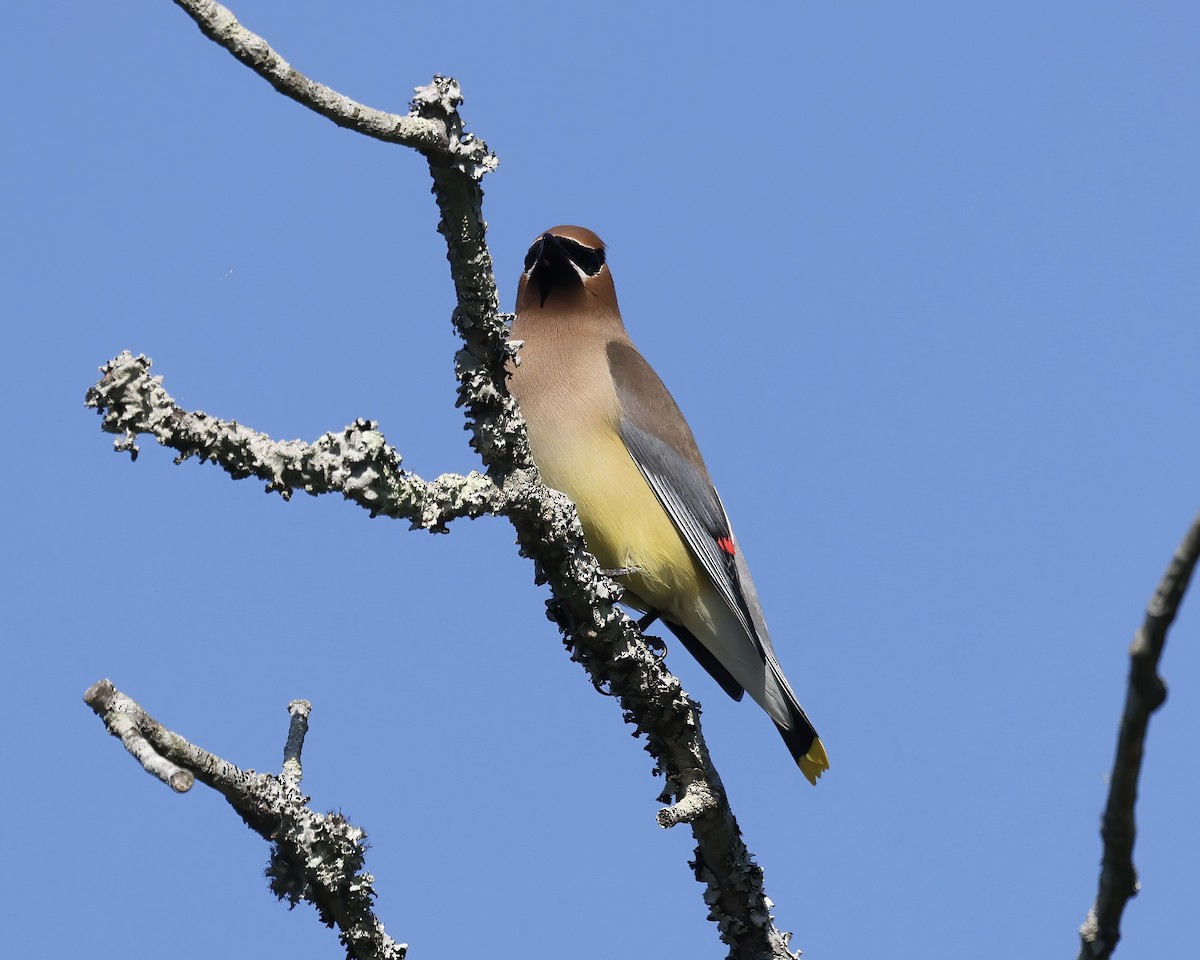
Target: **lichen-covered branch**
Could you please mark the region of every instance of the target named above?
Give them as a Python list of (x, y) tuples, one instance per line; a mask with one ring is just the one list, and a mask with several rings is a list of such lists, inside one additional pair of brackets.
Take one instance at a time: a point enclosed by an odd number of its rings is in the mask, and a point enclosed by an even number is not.
[(214, 0), (173, 0), (195, 21), (201, 32), (266, 80), (279, 92), (338, 125), (379, 140), (411, 147), (432, 158), (436, 156), (444, 162), (450, 162), (475, 180), (496, 168), (497, 161), (483, 141), (474, 138), (459, 126), (452, 128), (437, 120), (424, 118), (414, 109), (407, 115), (389, 113), (363, 105), (303, 75), (282, 58), (266, 41), (241, 25), (230, 10)]
[[(523, 553), (535, 560), (538, 579), (552, 586), (549, 616), (560, 626), (574, 659), (584, 665), (596, 685), (609, 690), (620, 702), (625, 720), (647, 737), (646, 748), (668, 781), (660, 799), (680, 801), (658, 813), (663, 827), (689, 822), (698, 841), (694, 870), (707, 889), (706, 900), (733, 957), (788, 957), (787, 936), (775, 930), (762, 888), (762, 873), (745, 846), (699, 729), (696, 709), (678, 682), (647, 646), (635, 624), (615, 607), (621, 588), (602, 573), (586, 547), (572, 502), (538, 482), (534, 469), (513, 469), (502, 463), (492, 477), (447, 475), (428, 482), (400, 468), (401, 459), (372, 422), (362, 421), (310, 444), (299, 441), (276, 441), (244, 425), (181, 408), (163, 386), (162, 377), (150, 376), (151, 360), (125, 353), (101, 367), (102, 378), (88, 390), (86, 403), (101, 413), (103, 430), (117, 434), (115, 449), (136, 456), (138, 435), (147, 435), (179, 453), (176, 463), (193, 457), (214, 463), (235, 478), (256, 477), (286, 498), (297, 488), (313, 495), (338, 492), (376, 515), (408, 520), (413, 526), (442, 531), (451, 519), (489, 514), (507, 515), (514, 524)], [(509, 429), (524, 440), (524, 427), (514, 406)]]
[(429, 86), (418, 88), (407, 117), (372, 111), (299, 74), (219, 3), (174, 0), (195, 19), (202, 31), (290, 98), (347, 127), (420, 150), (428, 160), (458, 304), (451, 319), (464, 344), (455, 357), (459, 399), (488, 476), (446, 477), (427, 483), (406, 472), (373, 423), (361, 421), (310, 446), (294, 441), (281, 444), (238, 425), (180, 410), (148, 373), (148, 361), (124, 355), (105, 368), (105, 379), (92, 388), (88, 402), (104, 414), (104, 429), (120, 434), (117, 447), (136, 453), (135, 434), (149, 433), (184, 457), (196, 456), (217, 463), (234, 476), (256, 476), (285, 496), (297, 488), (312, 493), (339, 491), (378, 515), (402, 517), (426, 529), (442, 529), (452, 518), (498, 512), (512, 520), (523, 555), (534, 559), (537, 580), (550, 585), (549, 617), (559, 625), (573, 658), (583, 665), (598, 688), (609, 690), (621, 705), (624, 718), (646, 737), (646, 746), (667, 782), (660, 799), (676, 805), (659, 812), (662, 826), (689, 823), (697, 842), (694, 870), (705, 887), (705, 901), (733, 958), (788, 958), (788, 936), (775, 930), (760, 871), (746, 847), (700, 733), (695, 705), (647, 647), (635, 625), (615, 607), (621, 588), (601, 573), (586, 547), (573, 504), (538, 481), (521, 416), (506, 386), (506, 367), (516, 355), (507, 338), (507, 317), (501, 314), (482, 212), (481, 177), (496, 165), (486, 146), (466, 133), (458, 109), (463, 97), (455, 80), (437, 76)]
[(504, 497), (494, 482), (480, 474), (444, 475), (428, 482), (401, 468), (401, 456), (387, 443), (374, 422), (361, 419), (337, 433), (327, 433), (311, 445), (298, 440), (276, 441), (241, 424), (182, 409), (162, 386), (162, 378), (150, 376), (151, 359), (124, 352), (100, 368), (103, 377), (89, 389), (84, 403), (102, 413), (104, 431), (119, 435), (113, 447), (135, 459), (140, 451), (135, 438), (144, 433), (178, 452), (177, 464), (193, 457), (216, 464), (236, 479), (251, 477), (266, 481), (266, 489), (288, 499), (297, 489), (313, 495), (337, 492), (375, 514), (409, 520), (413, 526), (443, 533), (447, 522), (458, 517), (476, 517), (499, 512)]
[(1098, 895), (1080, 931), (1081, 945), (1077, 960), (1108, 960), (1120, 939), (1120, 922), (1127, 901), (1138, 893), (1139, 885), (1133, 861), (1137, 791), (1149, 718), (1166, 700), (1166, 686), (1157, 671), (1168, 630), (1175, 618), (1200, 555), (1200, 515), (1181, 542), (1148, 605), (1145, 618), (1130, 647), (1130, 671), (1109, 790), (1101, 828), (1103, 850)]
[(85, 692), (84, 700), (147, 770), (161, 777), (162, 769), (173, 768), (184, 773), (187, 779), (171, 785), (180, 793), (190, 788), (193, 777), (222, 794), (247, 824), (272, 845), (268, 874), (273, 893), (293, 906), (304, 900), (315, 906), (323, 923), (336, 928), (349, 957), (359, 960), (403, 960), (408, 946), (391, 940), (373, 911), (374, 878), (364, 870), (366, 833), (335, 813), (319, 814), (306, 807), (309, 798), (300, 793), (300, 757), (310, 704), (297, 700), (288, 705), (291, 721), (284, 757), (284, 774), (278, 777), (244, 770), (192, 744), (156, 721), (135, 701), (116, 690), (110, 680), (100, 680)]

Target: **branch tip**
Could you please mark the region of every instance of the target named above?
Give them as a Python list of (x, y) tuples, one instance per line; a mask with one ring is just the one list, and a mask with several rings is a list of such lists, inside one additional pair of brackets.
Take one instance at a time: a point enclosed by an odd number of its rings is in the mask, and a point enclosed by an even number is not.
[(305, 738), (308, 730), (308, 721), (312, 707), (310, 700), (296, 699), (287, 704), (290, 717), (289, 729), (284, 749), (282, 775), (286, 785), (292, 789), (298, 788), (303, 776), (301, 757)]
[(694, 779), (688, 786), (683, 797), (675, 804), (658, 811), (655, 818), (661, 827), (668, 829), (682, 823), (690, 824), (716, 811), (719, 806), (718, 797), (704, 779)]
[(203, 34), (269, 83), (276, 91), (342, 127), (384, 142), (415, 148), (432, 161), (447, 163), (477, 181), (496, 168), (498, 161), (482, 141), (466, 133), (457, 110), (463, 99), (456, 80), (437, 76), (429, 86), (419, 88), (408, 115), (395, 114), (369, 107), (303, 75), (261, 38), (243, 26), (229, 9), (214, 0), (173, 0), (191, 17)]
[(1129, 669), (1124, 709), (1120, 722), (1115, 756), (1109, 780), (1109, 791), (1101, 826), (1103, 852), (1097, 896), (1080, 928), (1079, 960), (1108, 960), (1121, 938), (1120, 926), (1125, 906), (1141, 889), (1132, 856), (1136, 834), (1135, 808), (1150, 716), (1165, 703), (1167, 687), (1157, 670), (1170, 626), (1174, 621), (1200, 555), (1200, 516), (1196, 518), (1174, 554), (1149, 603), (1143, 621), (1129, 647)]

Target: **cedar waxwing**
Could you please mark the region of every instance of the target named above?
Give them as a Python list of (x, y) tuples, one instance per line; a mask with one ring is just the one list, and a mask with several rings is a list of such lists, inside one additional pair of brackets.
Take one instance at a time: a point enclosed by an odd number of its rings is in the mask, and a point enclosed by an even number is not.
[(511, 338), (523, 342), (510, 384), (527, 424), (532, 455), (546, 484), (567, 494), (576, 503), (588, 546), (606, 571), (627, 588), (622, 601), (663, 621), (730, 696), (739, 701), (745, 690), (771, 716), (804, 776), (813, 784), (828, 766), (827, 754), (776, 660), (750, 573), (687, 423), (663, 383), (633, 345), (623, 325), (603, 243), (591, 230), (563, 225), (542, 233), (530, 247), (519, 283)]

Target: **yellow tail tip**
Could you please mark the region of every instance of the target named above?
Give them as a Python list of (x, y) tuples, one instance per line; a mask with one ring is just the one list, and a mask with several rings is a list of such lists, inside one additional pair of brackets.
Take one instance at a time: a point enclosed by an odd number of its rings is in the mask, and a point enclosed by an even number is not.
[(814, 738), (806, 754), (798, 759), (797, 763), (802, 773), (810, 783), (815, 786), (822, 773), (830, 767), (824, 746), (819, 738)]

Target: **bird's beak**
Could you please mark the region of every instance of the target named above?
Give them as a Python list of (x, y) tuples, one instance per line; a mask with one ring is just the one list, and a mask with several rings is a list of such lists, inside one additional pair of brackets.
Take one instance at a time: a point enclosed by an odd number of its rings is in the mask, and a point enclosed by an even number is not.
[(555, 266), (567, 266), (567, 256), (558, 238), (549, 233), (545, 233), (532, 245), (526, 260), (526, 276), (537, 283), (540, 297), (539, 307), (543, 307), (554, 283)]

